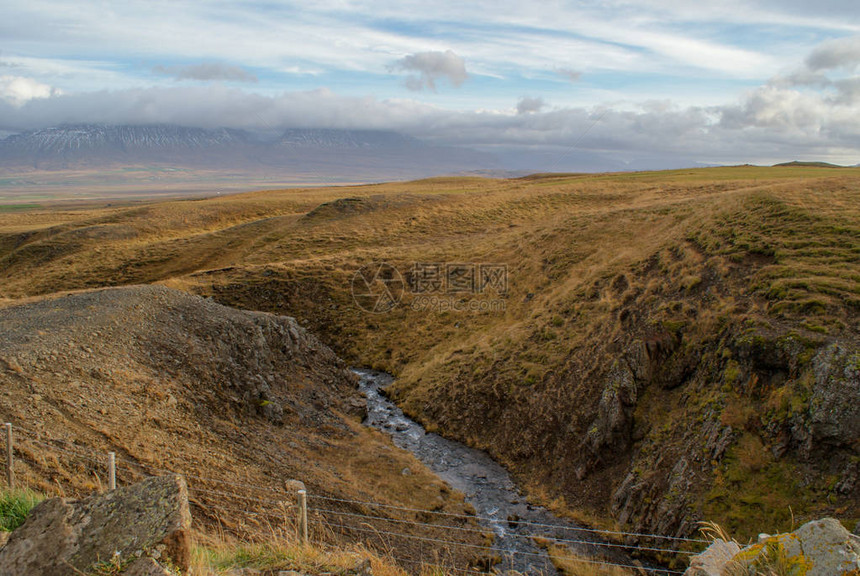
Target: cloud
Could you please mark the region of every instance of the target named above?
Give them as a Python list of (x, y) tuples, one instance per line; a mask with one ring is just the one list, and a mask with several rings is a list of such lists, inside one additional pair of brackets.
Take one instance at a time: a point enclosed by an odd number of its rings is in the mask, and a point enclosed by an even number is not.
[[(524, 104), (529, 113), (513, 114), (508, 110), (447, 110), (412, 100), (385, 100), (344, 96), (325, 89), (265, 96), (221, 85), (103, 91), (32, 99), (19, 106), (0, 102), (0, 130), (19, 130), (69, 123), (153, 124), (168, 123), (208, 128), (227, 127), (277, 132), (288, 127), (304, 127), (395, 130), (437, 144), (466, 146), (506, 154), (527, 166), (557, 169), (588, 169), (582, 158), (590, 157), (593, 169), (623, 169), (647, 158), (651, 167), (689, 166), (699, 162), (739, 163), (814, 157), (839, 161), (854, 154), (852, 164), (860, 160), (860, 112), (857, 105), (835, 103), (824, 94), (810, 94), (794, 89), (763, 86), (736, 103), (709, 108), (677, 106), (667, 101), (654, 101), (631, 107), (575, 107), (546, 109), (537, 98)], [(541, 166), (534, 165), (523, 152), (542, 155)]]
[(541, 97), (522, 97), (517, 104), (517, 114), (521, 115), (538, 112), (546, 106), (546, 102)]
[(181, 66), (154, 66), (153, 72), (160, 75), (171, 76), (177, 81), (185, 80), (208, 81), (217, 80), (233, 82), (258, 82), (258, 77), (241, 67), (217, 62), (205, 63)]
[(391, 70), (400, 70), (419, 73), (420, 74), (407, 77), (405, 81), (407, 89), (418, 91), (426, 88), (435, 91), (437, 79), (446, 78), (455, 87), (459, 87), (468, 77), (465, 65), (465, 60), (450, 50), (444, 52), (434, 51), (417, 53), (404, 57), (391, 66)]
[[(0, 76), (0, 130), (22, 130), (66, 123), (152, 124), (169, 123), (208, 128), (224, 127), (276, 131), (291, 127), (395, 130), (435, 144), (467, 146), (504, 155), (525, 168), (576, 169), (612, 169), (683, 166), (705, 163), (767, 163), (795, 159), (821, 159), (850, 165), (860, 161), (860, 76), (810, 70), (800, 54), (797, 70), (768, 80), (735, 100), (703, 106), (686, 106), (665, 98), (596, 106), (582, 105), (560, 106), (554, 97), (551, 109), (541, 97), (522, 97), (513, 111), (509, 101), (476, 109), (446, 109), (411, 99), (385, 99), (344, 95), (325, 89), (261, 94), (227, 85), (173, 84), (163, 87), (58, 94), (48, 86), (31, 79)], [(434, 67), (428, 68), (436, 80), (449, 78)], [(420, 77), (415, 80), (423, 87), (433, 87)]]
[(62, 94), (59, 90), (30, 78), (5, 75), (0, 77), (0, 100), (4, 100), (14, 106), (21, 106), (33, 99), (48, 98)]
[(849, 70), (855, 70), (860, 64), (860, 35), (842, 38), (825, 42), (813, 50), (806, 60), (807, 67), (813, 71), (817, 71), (843, 68)]
[(577, 82), (580, 80), (582, 73), (578, 71), (572, 69), (566, 68), (557, 68), (556, 72), (571, 82)]

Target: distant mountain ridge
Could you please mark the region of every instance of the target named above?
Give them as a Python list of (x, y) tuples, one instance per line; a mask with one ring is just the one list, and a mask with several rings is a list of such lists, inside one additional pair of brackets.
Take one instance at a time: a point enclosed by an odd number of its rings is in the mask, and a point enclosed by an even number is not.
[(426, 147), (425, 143), (417, 139), (393, 131), (367, 130), (308, 129), (288, 129), (281, 136), (278, 142), (278, 146), (300, 148), (384, 148), (392, 146)]
[(247, 142), (245, 131), (225, 129), (211, 130), (165, 125), (141, 126), (87, 125), (71, 125), (36, 130), (10, 136), (0, 142), (0, 153), (8, 151), (25, 151), (40, 154), (61, 154), (76, 151), (94, 151), (109, 148), (117, 148), (128, 151), (136, 149), (173, 148), (202, 148)]
[(292, 128), (275, 135), (261, 134), (246, 130), (225, 128), (208, 129), (169, 125), (123, 125), (79, 124), (34, 130), (12, 135), (0, 140), (0, 168), (48, 170), (113, 168), (119, 166), (156, 165), (186, 168), (224, 169), (284, 174), (315, 172), (336, 178), (389, 179), (420, 177), (498, 167), (491, 155), (467, 149), (431, 145), (415, 138), (391, 131)]
[(798, 161), (791, 161), (782, 163), (774, 164), (774, 167), (807, 167), (830, 168), (845, 168), (846, 166), (839, 165), (821, 161)]

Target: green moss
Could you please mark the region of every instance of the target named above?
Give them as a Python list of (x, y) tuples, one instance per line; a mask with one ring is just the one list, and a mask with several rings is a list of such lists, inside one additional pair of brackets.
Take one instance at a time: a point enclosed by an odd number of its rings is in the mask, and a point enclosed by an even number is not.
[(729, 360), (726, 364), (723, 374), (725, 383), (730, 386), (734, 385), (738, 380), (740, 376), (741, 372), (739, 364), (733, 360)]
[(685, 291), (690, 292), (692, 291), (702, 283), (702, 278), (698, 275), (687, 275), (682, 280), (682, 284)]
[(676, 333), (682, 330), (686, 326), (687, 322), (682, 320), (663, 320), (661, 323), (662, 327), (667, 331), (671, 333)]
[(728, 450), (721, 463), (715, 467), (711, 486), (704, 496), (703, 515), (712, 520), (740, 539), (744, 540), (754, 538), (762, 527), (766, 526), (775, 531), (787, 531), (791, 529), (794, 514), (805, 515), (814, 511), (821, 502), (821, 496), (814, 486), (802, 486), (796, 466), (790, 459), (775, 459), (768, 448), (754, 435), (743, 433), (736, 443)]

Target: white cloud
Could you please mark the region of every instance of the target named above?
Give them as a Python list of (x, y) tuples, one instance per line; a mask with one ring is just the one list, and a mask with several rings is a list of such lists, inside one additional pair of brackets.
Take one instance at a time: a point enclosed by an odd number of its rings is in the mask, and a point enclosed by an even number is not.
[(178, 66), (154, 66), (153, 73), (170, 76), (178, 80), (217, 81), (240, 82), (258, 82), (258, 78), (253, 74), (242, 67), (218, 62), (208, 62), (204, 63)]
[(14, 106), (21, 106), (33, 99), (41, 99), (59, 95), (60, 91), (48, 85), (39, 82), (30, 78), (4, 75), (0, 77), (0, 100), (4, 100)]
[[(2, 78), (0, 82), (0, 128), (17, 129), (68, 122), (175, 123), (207, 127), (224, 126), (275, 129), (291, 126), (395, 129), (437, 142), (494, 148), (522, 148), (628, 156), (650, 154), (667, 158), (754, 161), (766, 154), (786, 159), (814, 155), (841, 157), (860, 151), (860, 81), (854, 72), (860, 62), (860, 30), (853, 1), (825, 0), (808, 5), (801, 0), (733, 0), (701, 6), (679, 0), (609, 0), (604, 3), (543, 3), (540, 10), (516, 0), (441, 1), (431, 8), (417, 0), (321, 0), (312, 4), (172, 1), (169, 11), (154, 11), (147, 0), (131, 0), (110, 6), (54, 0), (10, 0), (0, 5), (0, 38), (4, 38)], [(248, 69), (225, 64), (157, 68), (178, 78), (238, 81), (260, 73), (255, 92), (222, 86), (181, 85), (152, 75), (155, 63), (182, 62), (242, 62)], [(432, 97), (451, 106), (448, 110), (415, 100), (393, 98), (404, 93), (385, 70), (402, 72), (409, 88), (433, 90), (445, 82), (463, 89)], [(540, 98), (519, 99), (516, 115), (510, 106), (520, 95), (538, 92), (554, 104), (550, 110)], [(696, 96), (693, 107), (676, 86), (682, 76)], [(814, 46), (815, 39), (854, 34)], [(62, 87), (68, 94), (59, 97), (52, 86)], [(316, 88), (336, 85), (338, 93)]]
[(807, 67), (814, 72), (842, 68), (848, 70), (855, 70), (860, 64), (860, 35), (827, 41), (816, 48), (806, 60)]
[(524, 114), (534, 113), (538, 112), (546, 106), (546, 102), (541, 97), (522, 97), (517, 104), (517, 113), (521, 115)]
[(582, 73), (578, 71), (568, 68), (557, 68), (556, 72), (563, 77), (571, 82), (576, 82), (581, 79)]
[(399, 60), (391, 66), (391, 70), (400, 70), (419, 73), (416, 75), (412, 75), (406, 78), (406, 86), (411, 90), (421, 90), (425, 88), (436, 91), (436, 82), (441, 78), (446, 78), (455, 87), (461, 86), (468, 76), (463, 58), (450, 50), (444, 52), (436, 51), (423, 52), (409, 55)]
[(860, 113), (856, 100), (850, 105), (835, 102), (825, 94), (767, 85), (751, 92), (736, 104), (708, 108), (679, 106), (669, 101), (651, 101), (623, 109), (616, 107), (572, 107), (547, 110), (539, 98), (520, 102), (521, 115), (504, 109), (481, 111), (450, 111), (411, 100), (388, 100), (342, 96), (325, 89), (266, 96), (216, 85), (110, 91), (33, 99), (18, 107), (0, 104), (0, 129), (12, 130), (74, 122), (135, 123), (167, 123), (214, 128), (221, 126), (276, 131), (289, 127), (312, 127), (397, 130), (435, 143), (467, 146), (510, 154), (512, 158), (526, 158), (523, 152), (542, 155), (545, 166), (561, 170), (581, 166), (570, 163), (589, 154), (619, 168), (646, 157), (653, 167), (691, 165), (701, 161), (732, 163), (813, 158), (838, 161), (860, 150)]

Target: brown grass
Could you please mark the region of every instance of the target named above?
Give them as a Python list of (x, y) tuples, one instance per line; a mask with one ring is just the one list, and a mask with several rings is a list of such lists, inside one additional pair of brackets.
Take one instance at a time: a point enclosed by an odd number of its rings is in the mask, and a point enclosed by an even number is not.
[[(400, 378), (393, 392), (410, 413), (434, 429), (486, 449), (540, 489), (545, 501), (560, 501), (584, 515), (609, 520), (611, 493), (630, 470), (667, 475), (670, 469), (651, 469), (660, 453), (663, 468), (707, 421), (755, 430), (754, 410), (775, 394), (768, 383), (732, 366), (727, 344), (741, 333), (774, 338), (792, 332), (813, 343), (836, 339), (857, 343), (860, 281), (855, 264), (860, 253), (860, 170), (794, 167), (746, 167), (623, 174), (546, 175), (514, 180), (432, 179), (407, 183), (262, 192), (197, 201), (175, 201), (132, 207), (96, 207), (65, 212), (46, 210), (0, 214), (0, 299), (133, 282), (160, 282), (241, 307), (294, 315), (351, 362), (391, 370)], [(504, 313), (439, 313), (413, 310), (406, 306), (372, 317), (353, 305), (349, 282), (361, 264), (386, 260), (405, 272), (415, 262), (490, 262), (507, 264), (511, 283)], [(635, 412), (640, 444), (616, 449), (587, 464), (579, 451), (611, 364), (636, 340), (680, 347), (677, 356), (702, 371), (694, 386), (649, 386)], [(761, 449), (732, 452), (742, 470), (759, 476), (773, 464), (761, 460), (770, 440), (759, 438)], [(713, 471), (704, 463), (691, 498), (698, 511)], [(804, 514), (828, 508), (827, 497), (806, 498)], [(778, 477), (791, 474), (796, 462), (784, 462)], [(714, 514), (749, 512), (749, 508), (727, 511), (714, 506)], [(582, 480), (574, 474), (581, 463), (588, 470)], [(849, 515), (860, 516), (856, 503), (848, 502)], [(776, 499), (798, 496), (791, 490)]]

